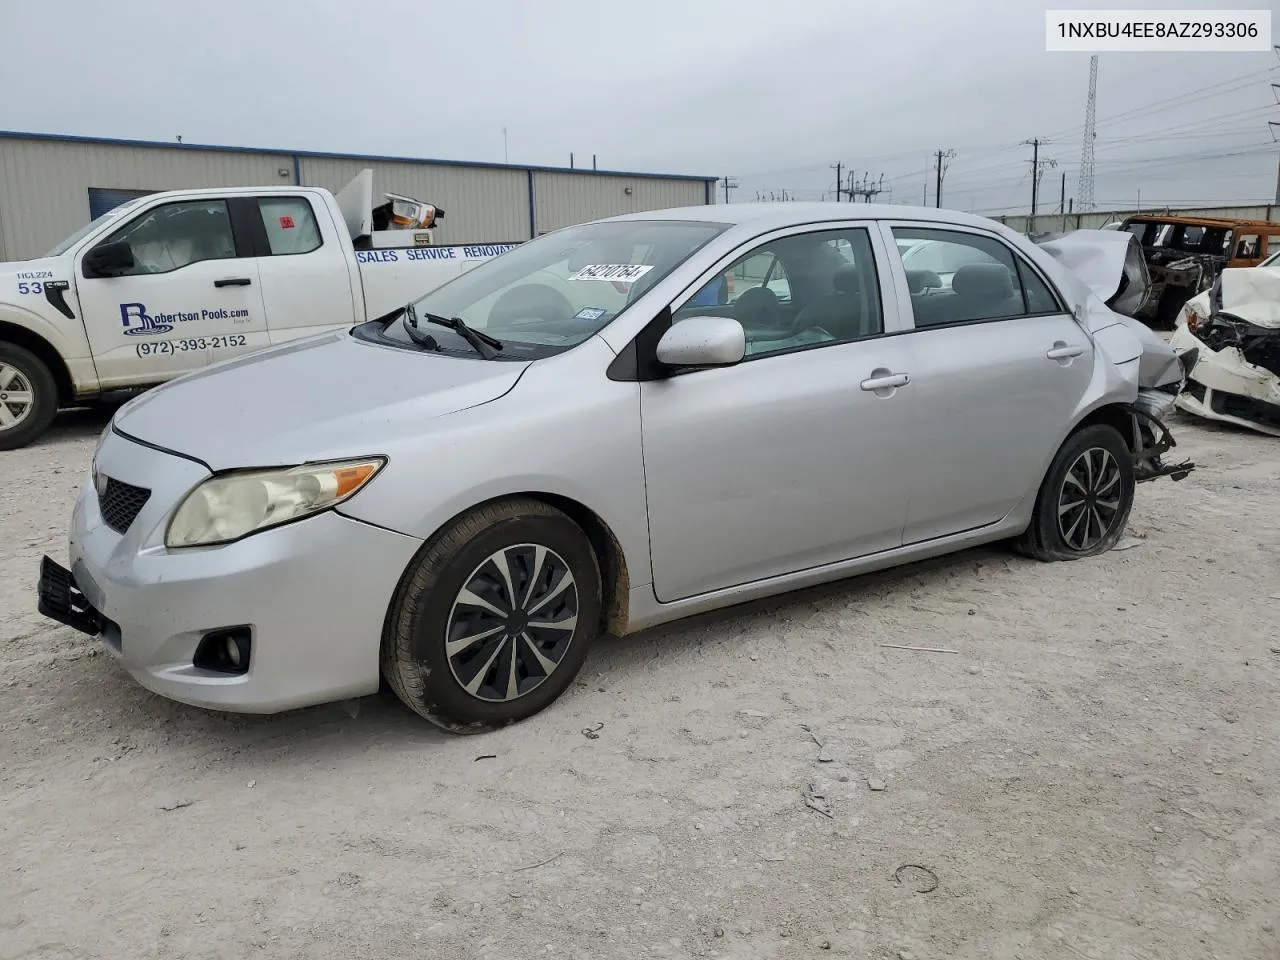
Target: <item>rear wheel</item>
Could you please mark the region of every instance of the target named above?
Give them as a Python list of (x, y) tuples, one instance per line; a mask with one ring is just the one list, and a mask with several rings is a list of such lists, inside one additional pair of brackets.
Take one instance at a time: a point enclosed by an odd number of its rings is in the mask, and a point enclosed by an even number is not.
[(0, 342), (0, 450), (16, 449), (25, 446), (44, 433), (55, 417), (58, 403), (56, 382), (47, 366), (31, 352), (14, 344)]
[(1071, 560), (1094, 556), (1110, 550), (1122, 535), (1132, 508), (1135, 486), (1134, 468), (1130, 452), (1121, 434), (1111, 426), (1093, 424), (1072, 434), (1057, 453), (1041, 486), (1030, 525), (1015, 543), (1020, 552), (1043, 561)]
[(576, 677), (601, 626), (601, 578), (597, 561), (586, 534), (564, 514), (537, 500), (511, 500), (484, 507), (454, 523), (422, 552), (394, 601), (382, 647), (382, 671), (390, 687), (414, 712), (453, 733), (479, 732), (528, 718), (556, 700)]

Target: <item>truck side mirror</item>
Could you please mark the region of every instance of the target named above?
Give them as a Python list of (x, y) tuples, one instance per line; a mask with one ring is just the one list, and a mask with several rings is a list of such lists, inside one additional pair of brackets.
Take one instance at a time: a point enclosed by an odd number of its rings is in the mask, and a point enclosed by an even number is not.
[(102, 277), (113, 277), (135, 266), (135, 261), (130, 244), (124, 240), (100, 245), (88, 251), (83, 258), (83, 273), (87, 278)]

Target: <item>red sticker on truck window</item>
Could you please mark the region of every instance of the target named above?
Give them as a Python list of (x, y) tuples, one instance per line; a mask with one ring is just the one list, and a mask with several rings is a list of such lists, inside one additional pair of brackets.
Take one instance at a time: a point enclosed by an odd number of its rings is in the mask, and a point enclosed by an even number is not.
[(279, 223), (282, 229), (290, 229), (295, 227), (295, 223), (292, 216), (285, 215), (279, 217)]

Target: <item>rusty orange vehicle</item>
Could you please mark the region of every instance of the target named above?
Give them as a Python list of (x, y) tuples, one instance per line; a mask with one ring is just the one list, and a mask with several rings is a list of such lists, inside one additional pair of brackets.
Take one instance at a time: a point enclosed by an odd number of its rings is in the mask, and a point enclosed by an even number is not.
[(1207, 218), (1154, 213), (1132, 215), (1121, 222), (1117, 229), (1127, 230), (1139, 239), (1151, 277), (1151, 296), (1138, 316), (1158, 329), (1171, 329), (1183, 305), (1190, 299), (1209, 287), (1224, 267), (1252, 267), (1280, 249), (1280, 222), (1218, 218)]

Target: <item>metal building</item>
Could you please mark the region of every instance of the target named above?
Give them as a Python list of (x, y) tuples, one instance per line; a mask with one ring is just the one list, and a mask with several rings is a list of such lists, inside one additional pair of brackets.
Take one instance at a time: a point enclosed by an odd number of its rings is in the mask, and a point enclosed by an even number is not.
[(715, 203), (715, 178), (374, 156), (364, 156), (159, 142), (114, 140), (0, 131), (0, 262), (38, 257), (103, 211), (139, 194), (179, 188), (297, 184), (339, 190), (363, 168), (373, 168), (375, 198), (388, 190), (436, 204), (447, 212), (436, 235), (439, 243), (513, 242), (586, 220), (649, 209)]

